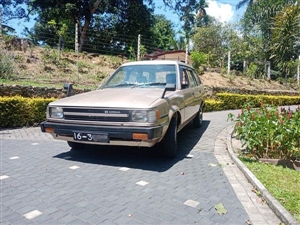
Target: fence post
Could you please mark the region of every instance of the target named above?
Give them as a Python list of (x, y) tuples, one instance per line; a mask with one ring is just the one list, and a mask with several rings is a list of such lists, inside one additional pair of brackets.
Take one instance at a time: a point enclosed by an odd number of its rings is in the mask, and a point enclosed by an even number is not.
[(186, 48), (185, 59), (185, 63), (188, 64), (188, 50), (189, 46), (187, 43)]
[(300, 54), (299, 57), (297, 69), (297, 83), (299, 87), (300, 84)]
[(75, 27), (75, 52), (78, 52), (78, 25), (76, 22)]
[(78, 23), (76, 23), (75, 26), (75, 50), (77, 57), (77, 80), (78, 78), (77, 82), (79, 83), (79, 65), (78, 52), (79, 48), (78, 50)]
[(139, 33), (138, 37), (138, 41), (137, 52), (137, 61), (140, 61), (140, 48), (141, 36)]
[(270, 65), (270, 61), (266, 61), (265, 67), (266, 69), (267, 76), (270, 81), (271, 78), (271, 74), (270, 70), (271, 66)]
[(0, 6), (0, 41), (2, 38), (2, 9)]
[(243, 75), (246, 75), (247, 71), (247, 66), (248, 68), (247, 62), (245, 59), (243, 62)]
[(227, 73), (229, 76), (230, 72), (230, 67), (231, 55), (231, 51), (228, 51), (228, 64)]

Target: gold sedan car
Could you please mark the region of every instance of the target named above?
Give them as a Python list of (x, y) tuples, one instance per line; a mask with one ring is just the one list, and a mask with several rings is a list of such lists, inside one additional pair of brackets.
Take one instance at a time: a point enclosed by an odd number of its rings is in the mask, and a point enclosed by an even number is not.
[(152, 61), (142, 61), (126, 63), (119, 67), (107, 80), (103, 85), (96, 90), (64, 98), (53, 102), (48, 105), (46, 122), (41, 123), (41, 128), (43, 132), (51, 133), (54, 138), (62, 140), (66, 140), (71, 148), (81, 148), (87, 144), (125, 146), (151, 147), (158, 143), (162, 143), (162, 150), (167, 157), (175, 157), (177, 150), (177, 133), (186, 125), (192, 121), (195, 127), (200, 127), (202, 123), (204, 104), (204, 89), (199, 77), (191, 66), (181, 62), (168, 60), (154, 60)]

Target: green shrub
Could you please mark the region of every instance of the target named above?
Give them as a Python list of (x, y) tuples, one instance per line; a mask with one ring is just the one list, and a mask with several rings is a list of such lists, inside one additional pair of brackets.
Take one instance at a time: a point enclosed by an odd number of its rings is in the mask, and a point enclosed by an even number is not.
[(198, 71), (201, 65), (205, 65), (207, 61), (207, 55), (205, 53), (197, 51), (193, 51), (191, 54), (191, 58), (193, 63), (193, 67), (199, 72), (200, 71)]
[(253, 107), (259, 107), (261, 102), (263, 102), (266, 104), (272, 104), (280, 106), (283, 105), (293, 105), (300, 104), (300, 96), (283, 96), (263, 95), (245, 95), (226, 93), (218, 93), (216, 94), (217, 100), (223, 101), (223, 110), (232, 109), (239, 109), (243, 107), (245, 102), (250, 101), (253, 105)]
[(14, 61), (13, 57), (9, 56), (8, 54), (4, 54), (0, 52), (0, 78), (6, 79), (10, 79), (12, 77), (14, 70)]
[(261, 103), (260, 108), (251, 108), (255, 105), (251, 102), (246, 102), (242, 108), (237, 118), (231, 113), (227, 116), (230, 120), (235, 122), (234, 129), (236, 134), (247, 148), (248, 153), (257, 159), (262, 158), (285, 159), (297, 159), (300, 151), (300, 108), (299, 106), (294, 113), (290, 108), (286, 109), (283, 107), (280, 109), (276, 106)]
[(253, 64), (255, 63), (250, 63), (249, 67), (247, 69), (246, 73), (248, 77), (252, 79), (256, 77), (256, 74), (258, 69), (257, 65)]
[(13, 97), (0, 97), (0, 127), (3, 128), (12, 127), (29, 126), (35, 123), (39, 123), (46, 119), (46, 111), (47, 105), (51, 102), (55, 100), (54, 98), (47, 99), (39, 98), (26, 98), (18, 96)]
[(223, 109), (223, 102), (221, 101), (210, 99), (206, 100), (205, 101), (205, 112), (219, 111)]

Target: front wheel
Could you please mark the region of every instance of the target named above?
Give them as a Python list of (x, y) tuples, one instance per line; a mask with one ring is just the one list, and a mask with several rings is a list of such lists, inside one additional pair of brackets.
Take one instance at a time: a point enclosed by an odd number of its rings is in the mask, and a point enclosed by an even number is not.
[(203, 106), (200, 106), (199, 110), (196, 115), (196, 116), (193, 120), (193, 126), (196, 128), (198, 128), (202, 126), (203, 118)]
[(176, 156), (177, 150), (177, 116), (173, 117), (171, 121), (168, 129), (165, 135), (164, 140), (164, 155), (170, 158), (174, 158)]

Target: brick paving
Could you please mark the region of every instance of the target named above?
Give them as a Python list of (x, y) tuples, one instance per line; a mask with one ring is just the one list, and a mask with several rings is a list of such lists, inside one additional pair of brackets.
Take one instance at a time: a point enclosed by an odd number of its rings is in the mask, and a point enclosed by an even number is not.
[[(1, 189), (1, 224), (201, 224), (205, 225), (214, 224), (246, 224), (246, 220), (253, 221), (253, 224), (273, 224), (278, 222), (274, 215), (262, 216), (264, 210), (253, 212), (259, 214), (256, 221), (251, 210), (251, 199), (245, 200), (237, 192), (241, 193), (250, 187), (240, 184), (244, 177), (236, 177), (237, 172), (230, 173), (228, 167), (219, 165), (230, 163), (224, 152), (215, 152), (215, 146), (220, 147), (220, 133), (225, 132), (230, 123), (226, 121), (228, 112), (205, 113), (203, 127), (199, 129), (195, 129), (190, 125), (182, 130), (178, 136), (179, 153), (175, 159), (169, 160), (162, 157), (158, 148), (100, 147), (90, 147), (80, 150), (71, 150), (66, 142), (54, 140), (51, 135), (40, 132), (40, 128), (26, 128), (0, 131), (1, 169), (0, 175)], [(218, 214), (214, 206), (221, 202), (228, 212), (222, 216)], [(267, 222), (270, 217), (274, 218), (271, 223)], [(244, 186), (240, 190), (236, 189), (239, 185)]]

